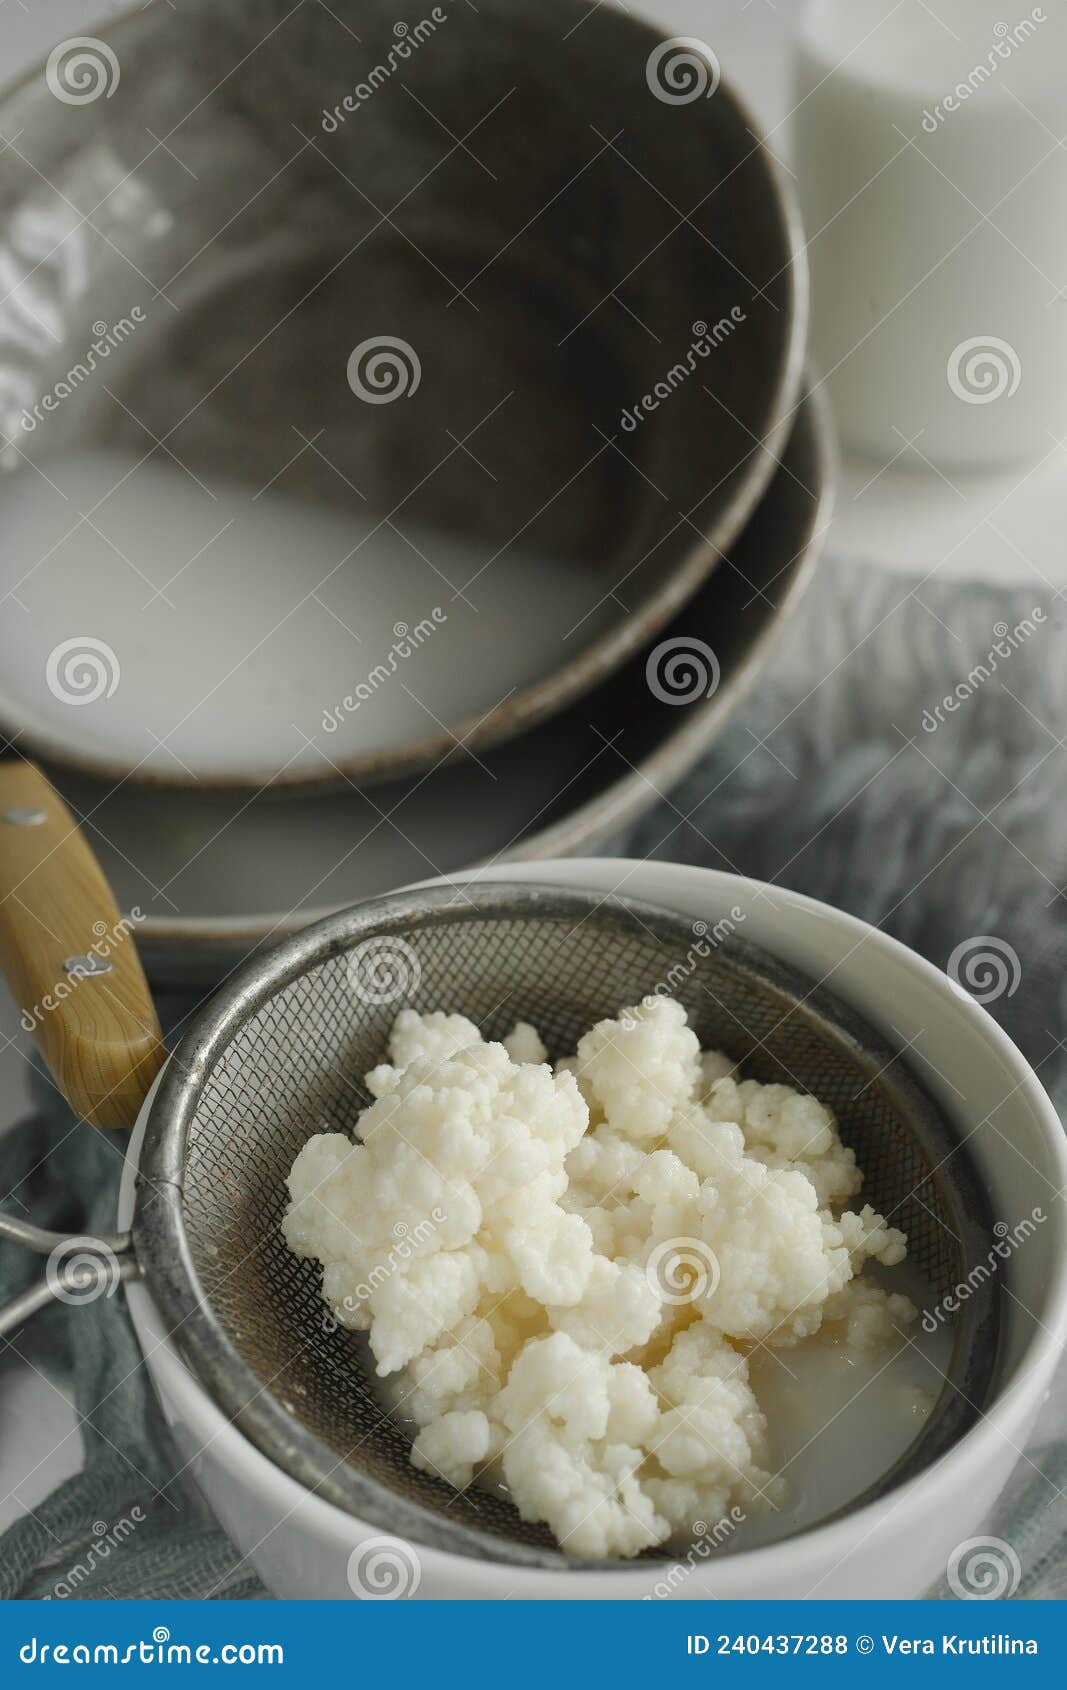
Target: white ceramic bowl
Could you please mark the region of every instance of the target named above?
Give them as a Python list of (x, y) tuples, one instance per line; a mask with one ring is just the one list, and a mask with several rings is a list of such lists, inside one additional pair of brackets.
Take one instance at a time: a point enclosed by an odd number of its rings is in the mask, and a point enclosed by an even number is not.
[[(586, 859), (486, 870), (480, 878), (591, 887), (663, 905), (712, 924), (738, 906), (744, 911), (743, 936), (825, 981), (895, 1045), (908, 1045), (910, 1061), (942, 1107), (959, 1125), (991, 1194), (994, 1217), (1012, 1223), (1039, 1207), (1048, 1217), (1002, 1269), (1012, 1295), (1005, 1300), (1001, 1364), (994, 1396), (977, 1425), (933, 1467), (875, 1504), (777, 1545), (708, 1559), (675, 1587), (688, 1598), (901, 1598), (919, 1595), (942, 1574), (953, 1547), (976, 1532), (1021, 1453), (1067, 1336), (1067, 1217), (1052, 1195), (1067, 1186), (1067, 1144), (1058, 1118), (1033, 1069), (988, 1015), (939, 970), (864, 922), (794, 893), (710, 870), (655, 862)], [(177, 1445), (215, 1514), (268, 1587), (281, 1598), (347, 1598), (349, 1556), (361, 1541), (380, 1534), (309, 1493), (277, 1469), (224, 1418), (179, 1360), (144, 1285), (126, 1289), (134, 1324)], [(517, 1569), (418, 1548), (422, 1598), (641, 1598), (651, 1593), (664, 1568), (647, 1564), (573, 1573)], [(120, 1201), (119, 1226), (129, 1226), (143, 1113), (131, 1145)]]

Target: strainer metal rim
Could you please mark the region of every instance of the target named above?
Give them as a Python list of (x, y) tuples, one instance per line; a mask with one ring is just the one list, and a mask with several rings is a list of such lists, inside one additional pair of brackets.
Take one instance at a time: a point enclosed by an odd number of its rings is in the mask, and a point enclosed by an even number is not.
[[(243, 966), (197, 1015), (162, 1073), (148, 1112), (136, 1176), (132, 1235), (141, 1273), (181, 1361), (230, 1422), (288, 1477), (356, 1519), (439, 1550), (502, 1563), (555, 1570), (633, 1572), (672, 1555), (661, 1552), (627, 1568), (618, 1561), (578, 1560), (562, 1551), (516, 1542), (430, 1513), (348, 1464), (293, 1416), (243, 1360), (215, 1315), (194, 1264), (182, 1212), (186, 1146), (203, 1087), (240, 1029), (264, 1004), (296, 979), (366, 939), (386, 933), (393, 938), (462, 915), (465, 920), (546, 919), (589, 920), (631, 935), (638, 929), (670, 942), (693, 941), (692, 921), (664, 906), (557, 885), (496, 881), (455, 884), (381, 897), (328, 916)], [(843, 1506), (778, 1540), (783, 1542), (852, 1514), (922, 1473), (947, 1453), (979, 1418), (1000, 1366), (1000, 1287), (991, 1280), (961, 1306), (947, 1376), (930, 1421), (886, 1473)], [(848, 1049), (851, 1058), (893, 1091), (908, 1119), (923, 1119), (927, 1144), (942, 1146), (946, 1159), (964, 1138), (915, 1077), (905, 1056), (824, 986), (759, 946), (732, 934), (716, 943), (716, 954), (799, 998)], [(951, 1179), (942, 1176), (940, 1158), (930, 1175), (942, 1185), (965, 1259), (978, 1259), (993, 1227), (988, 1200), (965, 1156), (953, 1160)]]

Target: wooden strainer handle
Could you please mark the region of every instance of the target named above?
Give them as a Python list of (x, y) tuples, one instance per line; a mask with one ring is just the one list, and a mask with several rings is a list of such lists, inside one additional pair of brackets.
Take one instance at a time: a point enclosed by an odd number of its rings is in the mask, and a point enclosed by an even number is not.
[(165, 1056), (159, 1022), (134, 941), (135, 921), (122, 915), (81, 828), (42, 772), (27, 761), (0, 760), (0, 964), (21, 1012), (23, 1027), (32, 1032), (62, 1093), (78, 1116), (104, 1128), (131, 1126)]

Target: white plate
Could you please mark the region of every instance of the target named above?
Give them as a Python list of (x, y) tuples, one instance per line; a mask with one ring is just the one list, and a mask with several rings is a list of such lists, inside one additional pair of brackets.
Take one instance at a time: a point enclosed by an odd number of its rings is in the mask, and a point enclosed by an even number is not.
[(681, 678), (690, 702), (665, 702), (650, 689), (645, 654), (561, 715), (482, 757), (471, 754), (416, 779), (321, 796), (243, 800), (105, 785), (52, 771), (58, 786), (81, 818), (124, 909), (141, 912), (137, 940), (156, 980), (213, 979), (257, 943), (277, 938), (328, 910), (429, 875), (457, 873), (476, 864), (564, 854), (586, 847), (648, 808), (715, 738), (767, 659), (775, 635), (804, 592), (829, 515), (829, 434), (825, 408), (809, 398), (801, 409), (782, 465), (739, 544), (651, 650), (674, 640), (698, 665)]

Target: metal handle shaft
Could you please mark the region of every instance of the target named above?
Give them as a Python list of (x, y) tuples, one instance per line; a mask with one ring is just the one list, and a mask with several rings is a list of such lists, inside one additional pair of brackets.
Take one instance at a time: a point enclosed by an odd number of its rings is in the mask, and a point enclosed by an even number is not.
[(73, 1235), (53, 1232), (6, 1213), (0, 1212), (0, 1236), (49, 1257), (44, 1277), (0, 1307), (0, 1336), (8, 1335), (53, 1299), (76, 1305), (114, 1294), (119, 1284), (140, 1277), (140, 1266), (132, 1252), (131, 1233)]

